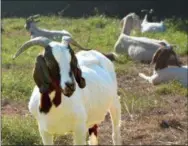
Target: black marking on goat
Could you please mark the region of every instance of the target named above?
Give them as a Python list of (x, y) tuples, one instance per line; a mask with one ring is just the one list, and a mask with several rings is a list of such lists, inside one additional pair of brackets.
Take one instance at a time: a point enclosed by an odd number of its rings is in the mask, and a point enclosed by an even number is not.
[(39, 111), (44, 113), (47, 114), (49, 112), (52, 105), (49, 95), (49, 94), (47, 91), (46, 93), (42, 93), (41, 96), (40, 104), (39, 109)]
[(57, 107), (61, 102), (61, 96), (60, 77), (60, 70), (59, 66), (52, 53), (52, 48), (49, 46), (48, 45), (45, 49), (44, 55), (40, 55), (37, 57), (36, 64), (34, 70), (33, 77), (35, 82), (38, 87), (41, 94), (41, 100), (39, 108), (39, 111), (45, 113), (45, 114), (49, 112), (52, 105), (49, 95), (52, 91), (55, 91), (55, 96), (53, 100), (52, 99), (53, 104)]
[(95, 124), (94, 126), (88, 129), (89, 135), (90, 137), (92, 134), (93, 132), (94, 134), (97, 138), (98, 132), (97, 133), (98, 126)]
[(155, 70), (158, 70), (168, 67), (169, 63), (169, 59), (172, 54), (175, 58), (174, 57), (175, 61), (174, 65), (179, 66), (177, 67), (181, 67), (181, 65), (178, 60), (176, 54), (171, 47), (171, 49), (164, 48), (166, 47), (162, 47), (158, 49), (155, 53), (152, 59), (152, 63), (151, 61), (152, 65), (154, 63), (156, 63), (155, 68)]
[(58, 64), (52, 53), (52, 48), (49, 46), (48, 45), (45, 49), (44, 56), (44, 58), (48, 67), (48, 69), (50, 76), (52, 80), (52, 83), (50, 87), (51, 87), (50, 89), (51, 93), (54, 89), (55, 91), (55, 96), (53, 100), (54, 105), (57, 107), (61, 102), (61, 93), (60, 80), (61, 78), (60, 73), (60, 69)]
[(79, 87), (81, 88), (85, 88), (86, 84), (85, 80), (82, 76), (82, 72), (80, 68), (78, 66), (78, 62), (74, 52), (70, 46), (69, 44), (68, 46), (71, 56), (71, 64), (70, 62), (71, 69), (77, 82)]

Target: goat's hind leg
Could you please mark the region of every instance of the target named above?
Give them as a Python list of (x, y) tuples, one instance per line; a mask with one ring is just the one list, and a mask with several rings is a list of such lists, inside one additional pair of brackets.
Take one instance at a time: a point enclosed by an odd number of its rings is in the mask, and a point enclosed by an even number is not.
[(120, 129), (121, 123), (121, 105), (119, 100), (118, 97), (115, 97), (111, 107), (110, 106), (110, 111), (109, 111), (110, 113), (112, 124), (113, 133), (112, 134), (113, 144), (116, 145), (121, 145), (121, 133)]

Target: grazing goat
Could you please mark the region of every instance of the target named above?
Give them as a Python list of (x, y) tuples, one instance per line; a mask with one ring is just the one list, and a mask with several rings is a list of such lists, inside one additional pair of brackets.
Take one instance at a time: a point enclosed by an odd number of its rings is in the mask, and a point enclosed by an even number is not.
[(135, 15), (137, 14), (131, 13), (124, 18), (122, 30), (120, 35), (118, 39), (115, 44), (114, 48), (116, 53), (127, 53), (133, 60), (150, 62), (152, 58), (153, 55), (157, 49), (163, 45), (170, 47), (171, 46), (168, 42), (164, 40), (160, 40), (152, 39), (144, 37), (138, 37), (130, 36), (131, 30), (135, 27), (137, 27), (136, 23), (137, 25), (138, 20), (135, 20)]
[[(187, 87), (188, 85), (188, 76), (187, 78), (188, 70), (188, 66), (181, 66), (177, 59), (176, 54), (173, 50), (171, 47), (171, 49), (167, 49), (163, 47), (161, 48), (159, 48), (154, 55), (151, 64), (157, 63), (155, 64), (155, 68), (152, 76), (146, 76), (145, 74), (141, 73), (139, 73), (139, 76), (144, 79), (148, 81), (154, 85), (155, 85), (166, 82), (173, 80), (176, 80), (180, 82), (183, 86)], [(172, 66), (168, 67), (168, 61), (171, 55), (174, 55), (176, 59), (176, 66)]]
[(148, 22), (147, 18), (148, 16), (148, 14), (146, 14), (141, 24), (141, 31), (142, 33), (149, 32), (164, 32), (166, 30), (166, 26), (165, 26), (163, 21), (159, 22)]
[(26, 22), (24, 27), (25, 27), (27, 31), (29, 31), (31, 35), (31, 39), (37, 37), (42, 36), (55, 41), (61, 41), (62, 37), (65, 36), (70, 36), (71, 38), (71, 34), (68, 31), (64, 30), (61, 31), (53, 30), (42, 29), (36, 26), (36, 23), (40, 21), (39, 20), (35, 20), (40, 16), (38, 15), (33, 15), (35, 16), (30, 16), (30, 17), (26, 19)]
[(117, 94), (117, 81), (113, 63), (101, 53), (95, 50), (85, 51), (79, 51), (76, 55), (70, 45), (73, 39), (69, 37), (63, 37), (62, 43), (53, 41), (44, 37), (37, 37), (24, 43), (14, 56), (14, 58), (18, 57), (23, 52), (27, 49), (35, 45), (41, 46), (44, 48), (44, 52), (37, 57), (33, 75), (36, 86), (35, 86), (28, 105), (29, 110), (32, 114), (37, 119), (39, 131), (44, 145), (53, 145), (53, 134), (64, 134), (67, 132), (73, 132), (74, 145), (85, 145), (87, 132), (89, 133), (90, 137), (94, 137), (90, 140), (90, 144), (97, 144), (97, 124), (103, 121), (106, 113), (110, 112), (112, 122), (113, 134), (112, 138), (115, 145), (120, 145), (121, 143), (120, 127), (121, 117), (121, 108), (119, 96)]

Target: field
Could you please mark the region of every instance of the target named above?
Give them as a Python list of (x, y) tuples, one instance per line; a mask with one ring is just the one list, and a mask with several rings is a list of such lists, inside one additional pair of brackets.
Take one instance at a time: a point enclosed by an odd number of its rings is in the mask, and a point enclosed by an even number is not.
[[(188, 129), (187, 101), (188, 97), (187, 89), (181, 86), (178, 82), (174, 81), (167, 83), (155, 86), (152, 85), (138, 77), (138, 73), (141, 72), (151, 74), (153, 69), (152, 66), (133, 61), (125, 55), (121, 55), (119, 59), (115, 62), (114, 62), (117, 74), (119, 90), (119, 95), (121, 96), (122, 112), (122, 125), (121, 129), (123, 144), (128, 145), (132, 144), (135, 145), (152, 145), (156, 144), (163, 145), (170, 144), (187, 145), (188, 141), (187, 137)], [(2, 33), (2, 63), (1, 80), (2, 86), (1, 88), (2, 96), (1, 100), (2, 138), (1, 144), (6, 145), (38, 145), (42, 143), (37, 127), (37, 124), (35, 120), (28, 111), (27, 105), (34, 85), (34, 82), (32, 78), (32, 69), (34, 65), (36, 55), (43, 49), (35, 47), (31, 48), (15, 60), (12, 60), (12, 56), (23, 43), (30, 39), (29, 33), (24, 29), (25, 19), (21, 18), (7, 18), (3, 20), (5, 27), (5, 32)], [(120, 32), (119, 18), (110, 18), (98, 15), (89, 18), (70, 19), (72, 18), (63, 18), (55, 16), (42, 16), (38, 25), (43, 28), (60, 30), (64, 29), (69, 31), (82, 46), (98, 50), (102, 52), (111, 52), (118, 37)], [(168, 19), (165, 22), (168, 28), (166, 33), (145, 34), (143, 35), (136, 31), (132, 32), (132, 35), (139, 36), (146, 36), (158, 39), (165, 39), (171, 43), (178, 46), (175, 50), (183, 63), (188, 64), (187, 59), (188, 55), (187, 42), (187, 35), (184, 29), (185, 23), (188, 25), (188, 21)], [(108, 113), (104, 122), (102, 122), (99, 128), (99, 145), (107, 145), (112, 144), (111, 133), (111, 125)], [(55, 136), (55, 144), (61, 145), (72, 144), (72, 136), (68, 134), (63, 136)], [(168, 128), (161, 125), (164, 120), (168, 122), (169, 126)]]

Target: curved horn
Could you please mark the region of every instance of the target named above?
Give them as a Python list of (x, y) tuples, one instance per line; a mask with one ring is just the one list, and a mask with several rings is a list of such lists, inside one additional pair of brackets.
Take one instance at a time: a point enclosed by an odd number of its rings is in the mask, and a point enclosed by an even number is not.
[(33, 15), (32, 18), (35, 18), (33, 19), (40, 17), (40, 14), (35, 14), (37, 15)]
[(72, 38), (69, 36), (63, 36), (62, 39), (62, 41), (65, 41), (77, 47), (82, 50), (92, 50), (90, 49), (86, 49), (84, 48), (79, 44)]
[(32, 20), (37, 18), (41, 15), (37, 14), (36, 15), (30, 16), (25, 20)]
[(24, 43), (19, 49), (13, 57), (14, 60), (16, 57), (17, 57), (26, 50), (31, 47), (35, 45), (38, 45), (44, 47), (44, 48), (48, 46), (48, 44), (52, 41), (45, 37), (37, 37), (35, 38), (30, 40)]

